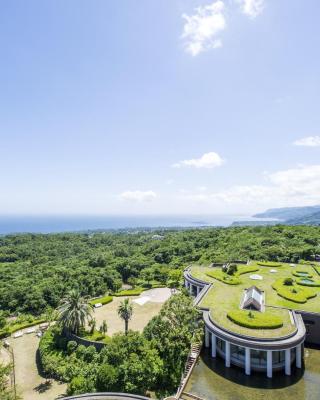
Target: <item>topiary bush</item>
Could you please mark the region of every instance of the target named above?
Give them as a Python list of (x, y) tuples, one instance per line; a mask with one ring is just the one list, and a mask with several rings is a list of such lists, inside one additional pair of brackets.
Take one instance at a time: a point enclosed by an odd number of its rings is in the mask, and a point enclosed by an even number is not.
[(293, 286), (294, 282), (295, 281), (291, 278), (286, 278), (283, 280), (283, 284), (286, 286)]
[(263, 313), (255, 311), (236, 310), (228, 312), (227, 316), (230, 320), (236, 324), (246, 328), (253, 329), (275, 329), (283, 327), (283, 322), (281, 317), (272, 314), (267, 312)]
[(267, 267), (273, 267), (273, 268), (277, 267), (281, 267), (282, 265), (281, 263), (275, 262), (265, 261), (264, 261), (257, 262), (257, 265)]

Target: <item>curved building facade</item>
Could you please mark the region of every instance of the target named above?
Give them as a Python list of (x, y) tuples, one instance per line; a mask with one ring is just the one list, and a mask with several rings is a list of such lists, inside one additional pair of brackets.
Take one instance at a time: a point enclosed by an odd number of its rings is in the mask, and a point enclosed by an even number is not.
[[(268, 377), (272, 379), (274, 371), (283, 370), (286, 375), (291, 375), (291, 370), (293, 363), (298, 368), (302, 368), (303, 352), (303, 346), (306, 334), (305, 326), (301, 315), (289, 309), (290, 317), (295, 328), (289, 335), (269, 338), (261, 338), (237, 333), (220, 326), (211, 318), (209, 308), (199, 307), (202, 311), (205, 325), (205, 347), (210, 348), (210, 354), (214, 358), (219, 356), (224, 359), (226, 368), (234, 365), (243, 368), (245, 374), (250, 375), (252, 370), (257, 371), (265, 372)], [(185, 286), (191, 295), (195, 297), (195, 305), (198, 305), (210, 289), (214, 290), (214, 283), (210, 283), (193, 277), (189, 268), (184, 271), (184, 280)]]

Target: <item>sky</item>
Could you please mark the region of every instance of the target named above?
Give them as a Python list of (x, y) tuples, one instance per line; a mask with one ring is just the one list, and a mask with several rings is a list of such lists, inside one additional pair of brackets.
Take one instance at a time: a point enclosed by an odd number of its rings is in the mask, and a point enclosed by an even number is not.
[(319, 0), (107, 0), (2, 0), (0, 16), (0, 215), (21, 214), (239, 214), (248, 215), (272, 207), (320, 204), (320, 50)]

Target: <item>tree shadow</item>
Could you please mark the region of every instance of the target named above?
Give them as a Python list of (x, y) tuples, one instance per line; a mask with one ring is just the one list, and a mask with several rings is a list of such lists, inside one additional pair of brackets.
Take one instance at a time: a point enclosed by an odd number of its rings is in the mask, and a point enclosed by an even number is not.
[(45, 380), (47, 381), (41, 383), (33, 389), (36, 391), (40, 394), (45, 392), (50, 389), (51, 389), (52, 385), (52, 381), (49, 379)]
[(47, 378), (47, 377), (43, 370), (41, 361), (39, 349), (36, 350), (35, 358), (37, 369), (38, 375), (42, 377), (43, 378)]

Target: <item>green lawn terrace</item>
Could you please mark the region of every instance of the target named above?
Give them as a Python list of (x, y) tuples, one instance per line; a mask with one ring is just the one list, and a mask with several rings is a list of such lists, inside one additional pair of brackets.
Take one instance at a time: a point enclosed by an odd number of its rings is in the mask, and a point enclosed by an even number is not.
[[(225, 329), (238, 334), (260, 338), (274, 338), (289, 335), (296, 329), (289, 311), (293, 310), (320, 313), (320, 287), (298, 285), (298, 280), (311, 279), (315, 284), (319, 284), (320, 277), (316, 269), (311, 265), (292, 264), (282, 263), (261, 265), (262, 263), (253, 260), (249, 265), (243, 265), (237, 264), (237, 271), (234, 276), (228, 277), (228, 283), (222, 280), (226, 274), (222, 273), (221, 267), (213, 267), (193, 265), (190, 268), (190, 275), (195, 278), (213, 284), (197, 306), (201, 308), (208, 308), (213, 322)], [(228, 313), (239, 311), (247, 318), (249, 311), (240, 311), (241, 301), (245, 290), (254, 285), (264, 292), (265, 302), (265, 308), (264, 313), (269, 321), (277, 321), (282, 320), (283, 325), (274, 329), (264, 328), (248, 328), (232, 321), (228, 317)], [(287, 295), (288, 291), (301, 302), (291, 301), (278, 294)], [(293, 285), (285, 286), (282, 282), (287, 278), (293, 279)], [(250, 278), (251, 274), (261, 276), (263, 280), (254, 280)], [(253, 310), (252, 315), (260, 313)], [(309, 298), (305, 298), (305, 293)]]

